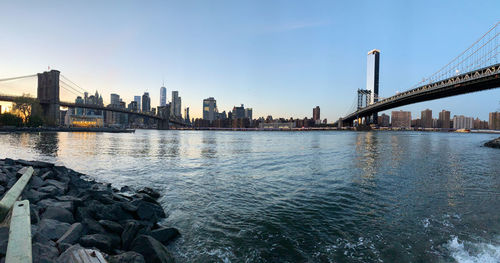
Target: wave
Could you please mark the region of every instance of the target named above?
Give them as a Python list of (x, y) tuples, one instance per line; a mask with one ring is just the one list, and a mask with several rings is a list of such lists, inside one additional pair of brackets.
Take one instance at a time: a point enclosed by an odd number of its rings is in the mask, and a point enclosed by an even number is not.
[(500, 244), (485, 243), (479, 242), (478, 243), (466, 241), (460, 241), (455, 235), (447, 244), (450, 254), (457, 262), (462, 263), (496, 263), (500, 262)]

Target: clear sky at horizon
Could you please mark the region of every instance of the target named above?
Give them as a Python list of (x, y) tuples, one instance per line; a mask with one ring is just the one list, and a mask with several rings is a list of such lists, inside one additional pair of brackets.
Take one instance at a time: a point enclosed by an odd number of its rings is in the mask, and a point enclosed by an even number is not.
[[(47, 70), (47, 66), (60, 70), (62, 74), (92, 93), (98, 90), (109, 103), (109, 93), (118, 93), (127, 103), (147, 90), (152, 96), (152, 105), (158, 106), (160, 85), (165, 81), (169, 101), (173, 90), (177, 90), (182, 98), (182, 107), (190, 106), (192, 117), (201, 117), (203, 98), (214, 97), (217, 101), (219, 111), (232, 109), (234, 105), (244, 104), (254, 109), (254, 117), (271, 115), (275, 117), (312, 117), (312, 107), (321, 106), (321, 116), (331, 122), (346, 114), (356, 98), (356, 90), (366, 86), (366, 56), (368, 51), (375, 48), (381, 50), (380, 71), (380, 97), (387, 97), (409, 88), (447, 63), (481, 36), (499, 20), (500, 1), (349, 1), (70, 1), (4, 1), (0, 2), (0, 78), (31, 74)], [(452, 115), (464, 115), (488, 119), (488, 113), (500, 109), (500, 89), (496, 89), (406, 106), (396, 109), (411, 110), (413, 117), (420, 116), (420, 110), (431, 108), (435, 118), (441, 109), (450, 110)]]

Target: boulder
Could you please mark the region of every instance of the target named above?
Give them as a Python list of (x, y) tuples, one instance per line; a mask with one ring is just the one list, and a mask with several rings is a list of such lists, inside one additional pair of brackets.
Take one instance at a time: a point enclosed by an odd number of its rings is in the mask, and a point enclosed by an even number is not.
[(110, 231), (111, 232), (115, 233), (120, 234), (123, 232), (124, 228), (119, 224), (115, 222), (108, 220), (102, 220), (98, 221), (105, 229)]
[(43, 219), (39, 222), (38, 229), (39, 227), (37, 234), (39, 234), (51, 240), (57, 240), (62, 237), (70, 227), (70, 224), (51, 219)]
[(93, 234), (102, 233), (106, 233), (106, 231), (98, 222), (91, 218), (84, 218), (82, 221), (88, 232), (88, 233)]
[(43, 180), (51, 179), (55, 177), (54, 176), (52, 171), (48, 171), (44, 173), (39, 177)]
[(5, 173), (1, 172), (0, 173), (0, 185), (5, 186), (6, 186), (9, 179), (7, 175)]
[(158, 229), (156, 229), (151, 231), (150, 235), (154, 238), (160, 242), (165, 245), (168, 245), (169, 242), (173, 240), (180, 235), (179, 231), (175, 228), (168, 228), (162, 227)]
[[(72, 246), (65, 251), (59, 256), (55, 262), (59, 263), (78, 262), (83, 262), (84, 258), (88, 261), (84, 261), (86, 262), (91, 262), (88, 260), (92, 259), (95, 260), (92, 262), (106, 262), (101, 252), (96, 250), (91, 250), (82, 248), (79, 244), (77, 244)], [(88, 255), (89, 256), (84, 256), (84, 255)]]
[(494, 139), (485, 143), (484, 146), (494, 148), (500, 148), (500, 138), (496, 138), (498, 139)]
[(129, 221), (131, 222), (127, 222), (121, 235), (122, 244), (122, 248), (126, 250), (128, 250), (139, 231), (142, 227), (138, 222), (134, 221)]
[(15, 163), (22, 164), (20, 165), (27, 166), (32, 166), (35, 168), (51, 168), (55, 165), (53, 163), (49, 163), (40, 161), (33, 161), (19, 160), (15, 160)]
[(66, 183), (51, 179), (48, 179), (44, 181), (44, 186), (48, 186), (51, 185), (56, 187), (63, 193), (65, 193), (68, 189), (68, 184)]
[(53, 207), (48, 207), (42, 215), (41, 218), (44, 219), (52, 219), (57, 220), (63, 222), (70, 223), (70, 224), (74, 222), (73, 214), (69, 211), (66, 209), (58, 207), (52, 206)]
[(132, 189), (128, 186), (123, 186), (122, 188), (121, 186), (120, 192), (130, 192), (131, 190)]
[(53, 185), (46, 185), (36, 189), (41, 192), (47, 193), (51, 196), (55, 196), (64, 194), (64, 193), (63, 189), (57, 187)]
[(32, 246), (32, 253), (33, 263), (50, 263), (55, 261), (59, 255), (59, 250), (54, 246), (48, 244), (38, 243), (34, 243)]
[(59, 253), (62, 253), (68, 249), (72, 246), (72, 244), (64, 243), (57, 243), (57, 247), (59, 251)]
[(58, 244), (65, 243), (72, 245), (76, 243), (81, 237), (83, 233), (84, 229), (83, 224), (82, 224), (78, 222), (73, 224), (72, 224), (68, 230), (58, 239), (56, 243)]
[(107, 205), (101, 204), (97, 202), (93, 202), (89, 207), (93, 212), (94, 216), (95, 219), (100, 220), (107, 220), (116, 221), (129, 219), (133, 219), (133, 216), (128, 212), (123, 209), (122, 208), (119, 204), (115, 203)]
[(43, 185), (44, 183), (44, 182), (40, 177), (36, 176), (32, 176), (31, 180), (30, 178), (29, 186), (32, 188), (37, 189)]
[(40, 208), (45, 209), (49, 207), (58, 207), (66, 209), (69, 211), (74, 211), (73, 207), (73, 202), (71, 201), (58, 201), (54, 199), (44, 199), (40, 201), (37, 204)]
[(79, 243), (83, 246), (89, 248), (96, 248), (103, 251), (108, 253), (112, 252), (112, 240), (108, 235), (100, 234), (92, 234), (90, 235), (82, 236)]
[(30, 216), (31, 224), (37, 224), (40, 220), (40, 219), (38, 211), (38, 207), (36, 205), (30, 204)]
[(148, 187), (145, 187), (141, 189), (137, 192), (139, 193), (143, 193), (148, 195), (156, 199), (160, 197), (160, 193), (158, 191)]
[(8, 241), (9, 233), (9, 227), (7, 226), (3, 226), (1, 227), (0, 228), (0, 257), (4, 257), (6, 254)]
[(167, 263), (174, 262), (173, 258), (166, 248), (157, 240), (150, 236), (145, 235), (141, 235), (135, 239), (132, 245), (132, 250), (139, 253), (143, 255), (146, 262), (149, 263)]
[(143, 256), (140, 254), (136, 252), (132, 251), (130, 251), (117, 255), (109, 257), (108, 258), (108, 263), (144, 263), (146, 262)]
[(25, 188), (25, 192), (24, 190), (23, 195), (24, 198), (29, 200), (31, 204), (32, 203), (36, 203), (43, 199), (44, 199), (51, 195), (49, 193), (41, 192), (38, 191), (34, 189), (27, 190), (27, 192)]
[(136, 213), (139, 219), (148, 221), (153, 222), (157, 222), (159, 219), (167, 217), (162, 207), (158, 204), (153, 203), (144, 201), (142, 200), (135, 200), (132, 204), (137, 206), (137, 210)]

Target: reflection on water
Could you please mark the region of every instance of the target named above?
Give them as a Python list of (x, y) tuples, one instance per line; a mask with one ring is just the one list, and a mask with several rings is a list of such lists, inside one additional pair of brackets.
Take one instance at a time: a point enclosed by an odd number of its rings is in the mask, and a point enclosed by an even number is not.
[[(500, 232), (500, 155), (497, 149), (479, 147), (494, 136), (485, 134), (419, 133), (415, 132), (239, 132), (139, 130), (134, 134), (81, 133), (32, 133), (0, 134), (0, 157), (32, 159), (51, 161), (94, 176), (98, 180), (112, 183), (116, 186), (129, 185), (133, 187), (151, 186), (160, 190), (163, 195), (160, 201), (170, 214), (165, 223), (181, 229), (182, 237), (169, 247), (180, 262), (371, 262), (376, 261), (399, 262), (452, 262), (458, 253), (469, 253), (472, 258), (479, 253), (490, 252), (477, 250), (478, 244), (487, 244), (498, 249)], [(460, 242), (470, 243), (475, 250), (467, 250)]]

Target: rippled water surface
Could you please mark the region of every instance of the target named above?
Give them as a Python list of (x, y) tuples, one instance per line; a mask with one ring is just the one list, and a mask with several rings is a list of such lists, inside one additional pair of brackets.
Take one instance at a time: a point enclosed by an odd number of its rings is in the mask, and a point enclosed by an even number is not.
[(0, 134), (0, 157), (32, 159), (51, 161), (94, 176), (101, 181), (110, 182), (117, 186), (130, 185), (135, 187), (152, 186), (163, 191), (161, 202), (169, 214), (164, 223), (180, 228), (182, 237), (169, 247), (179, 262), (456, 262), (500, 262), (500, 150), (480, 146), (496, 136), (488, 134), (425, 133), (411, 132), (259, 132), (139, 130), (134, 134), (80, 133), (34, 133)]

